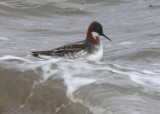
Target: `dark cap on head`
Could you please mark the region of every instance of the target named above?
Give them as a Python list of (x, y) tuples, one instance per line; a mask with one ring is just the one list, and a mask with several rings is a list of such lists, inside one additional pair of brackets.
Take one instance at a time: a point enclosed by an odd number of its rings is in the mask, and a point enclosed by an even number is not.
[(91, 23), (89, 27), (89, 30), (90, 28), (92, 32), (96, 32), (100, 35), (105, 37), (106, 38), (111, 41), (112, 40), (108, 38), (103, 32), (103, 27), (99, 22), (95, 21)]

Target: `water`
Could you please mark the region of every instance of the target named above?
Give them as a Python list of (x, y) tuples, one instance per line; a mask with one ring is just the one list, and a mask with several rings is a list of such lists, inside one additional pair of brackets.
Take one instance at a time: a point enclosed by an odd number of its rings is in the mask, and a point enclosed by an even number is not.
[[(160, 44), (159, 46), (160, 40), (160, 9), (159, 0), (98, 0), (44, 0), (1, 0), (0, 3), (0, 93), (0, 114), (159, 114), (160, 110)], [(102, 60), (98, 62), (89, 62), (85, 60), (75, 60), (61, 59), (41, 60), (30, 56), (30, 52), (34, 50), (42, 50), (51, 49), (65, 44), (84, 39), (88, 25), (95, 20), (101, 22), (104, 28), (104, 32), (113, 42), (109, 42), (104, 38), (102, 38), (104, 49), (104, 55)]]

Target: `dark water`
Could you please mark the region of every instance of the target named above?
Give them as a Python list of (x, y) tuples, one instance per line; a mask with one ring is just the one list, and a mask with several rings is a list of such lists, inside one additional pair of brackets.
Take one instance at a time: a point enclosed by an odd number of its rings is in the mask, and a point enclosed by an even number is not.
[[(159, 0), (85, 0), (12, 0), (1, 0), (0, 3), (0, 114), (159, 114), (160, 112), (160, 28), (160, 5)], [(40, 60), (29, 55), (32, 50), (40, 50), (51, 49), (64, 44), (84, 39), (88, 25), (95, 20), (100, 22), (104, 27), (104, 32), (108, 37), (112, 39), (111, 43), (104, 39), (102, 39), (104, 48), (104, 55), (102, 60), (98, 62), (90, 62), (83, 60), (68, 60), (64, 59)]]

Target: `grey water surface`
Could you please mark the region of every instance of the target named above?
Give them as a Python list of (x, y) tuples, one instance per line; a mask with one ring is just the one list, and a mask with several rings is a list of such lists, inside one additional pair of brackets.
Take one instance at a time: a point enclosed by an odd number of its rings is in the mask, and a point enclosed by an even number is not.
[[(160, 114), (160, 0), (1, 0), (0, 3), (0, 114)], [(42, 60), (30, 56), (30, 52), (36, 50), (42, 50), (51, 49), (65, 44), (74, 42), (85, 39), (88, 25), (93, 21), (98, 21), (104, 26), (104, 33), (113, 41), (110, 42), (104, 38), (101, 39), (103, 43), (104, 53), (102, 60), (98, 62), (91, 62), (84, 60), (71, 60), (56, 58), (49, 60)]]

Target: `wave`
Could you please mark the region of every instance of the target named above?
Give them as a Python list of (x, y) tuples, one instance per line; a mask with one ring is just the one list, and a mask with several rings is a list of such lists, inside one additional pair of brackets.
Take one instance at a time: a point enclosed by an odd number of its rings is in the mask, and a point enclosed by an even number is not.
[[(46, 91), (52, 91), (60, 92), (63, 88), (63, 95), (59, 98), (68, 98), (74, 103), (79, 103), (83, 106), (88, 108), (92, 113), (97, 114), (104, 114), (108, 112), (103, 105), (96, 105), (91, 99), (95, 96), (98, 98), (94, 98), (101, 101), (103, 99), (108, 96), (108, 92), (102, 90), (105, 88), (97, 89), (98, 85), (103, 87), (103, 85), (107, 85), (109, 87), (117, 87), (119, 92), (122, 88), (138, 86), (145, 88), (145, 91), (142, 88), (141, 92), (159, 92), (160, 92), (156, 90), (159, 88), (160, 83), (158, 82), (159, 78), (159, 72), (157, 70), (140, 69), (132, 67), (115, 64), (108, 64), (101, 62), (90, 62), (83, 60), (76, 60), (62, 59), (56, 58), (48, 60), (40, 60), (36, 61), (28, 58), (24, 58), (13, 56), (4, 56), (0, 58), (0, 63), (3, 64), (3, 68), (9, 68), (13, 75), (17, 75), (17, 72), (21, 72), (19, 76), (23, 76), (23, 78), (28, 80), (32, 79), (32, 84), (30, 93), (28, 93), (28, 97), (25, 103), (21, 105), (22, 110), (30, 100), (35, 100), (37, 89), (39, 94), (43, 94), (39, 87), (42, 84), (45, 88), (46, 83), (48, 85)], [(101, 93), (106, 95), (101, 100)], [(61, 105), (57, 111), (65, 107)], [(87, 93), (91, 96), (86, 96), (86, 98), (83, 98)], [(28, 72), (30, 72), (28, 76), (32, 76), (27, 78), (26, 77)], [(119, 110), (123, 110), (122, 106)], [(89, 93), (95, 92), (97, 92), (93, 94)], [(5, 72), (9, 72), (6, 69)], [(0, 70), (2, 69), (2, 65), (1, 66)], [(17, 80), (18, 78), (13, 77)], [(101, 91), (100, 93), (97, 91)], [(18, 91), (17, 89), (14, 90)], [(34, 81), (33, 79), (34, 76)], [(103, 104), (106, 105), (108, 104)]]
[(31, 8), (38, 7), (42, 6), (51, 2), (51, 0), (38, 0), (40, 1), (31, 0), (33, 1), (29, 0), (25, 1), (21, 0), (11, 0), (13, 1), (8, 0), (6, 1), (1, 1), (0, 4), (5, 5), (3, 6), (7, 6), (13, 8)]
[(67, 3), (63, 2), (65, 3), (54, 2), (49, 0), (50, 1), (45, 1), (41, 3), (41, 2), (36, 4), (32, 3), (26, 3), (23, 1), (19, 3), (20, 2), (14, 2), (12, 3), (4, 1), (6, 2), (0, 2), (0, 6), (1, 12), (3, 15), (6, 15), (14, 12), (15, 15), (19, 14), (20, 16), (20, 14), (25, 16), (29, 15), (30, 16), (45, 16), (62, 15), (87, 15), (92, 13), (84, 9), (87, 8), (87, 5), (76, 5), (76, 7), (75, 8), (75, 4)]
[[(147, 76), (153, 75), (157, 76), (157, 74), (159, 74), (158, 70), (149, 71), (148, 69), (138, 69), (133, 67), (119, 65), (114, 63), (112, 64), (108, 64), (100, 62), (91, 62), (84, 60), (79, 59), (75, 60), (66, 59), (56, 58), (48, 60), (42, 60), (36, 61), (30, 60), (26, 58), (17, 57), (15, 56), (8, 55), (6, 56), (0, 57), (0, 62), (3, 63), (4, 63), (10, 68), (16, 69), (20, 71), (24, 71), (33, 70), (33, 71), (37, 70), (42, 72), (42, 77), (40, 78), (44, 81), (41, 82), (45, 82), (49, 77), (57, 78), (53, 76), (58, 73), (59, 74), (62, 76), (58, 77), (59, 78), (63, 78), (67, 87), (73, 89), (71, 90), (67, 89), (72, 92), (69, 94), (71, 94), (78, 89), (83, 86), (88, 84), (95, 83), (104, 82), (107, 80), (103, 80), (103, 74), (112, 72), (118, 74), (122, 75), (126, 75), (131, 76), (136, 74), (140, 76), (142, 75), (144, 79), (145, 74)], [(95, 76), (93, 75), (99, 72), (97, 71), (101, 71), (102, 75), (100, 73), (99, 76)]]
[(113, 54), (115, 55), (110, 56), (110, 59), (113, 60), (120, 60), (129, 61), (133, 61), (131, 62), (135, 61), (135, 62), (140, 60), (141, 61), (154, 61), (158, 60), (158, 59), (160, 56), (160, 51), (159, 51), (160, 49), (158, 48), (146, 48), (144, 49), (132, 50), (129, 52), (124, 49), (123, 51), (122, 49), (120, 54), (119, 51), (115, 53)]

